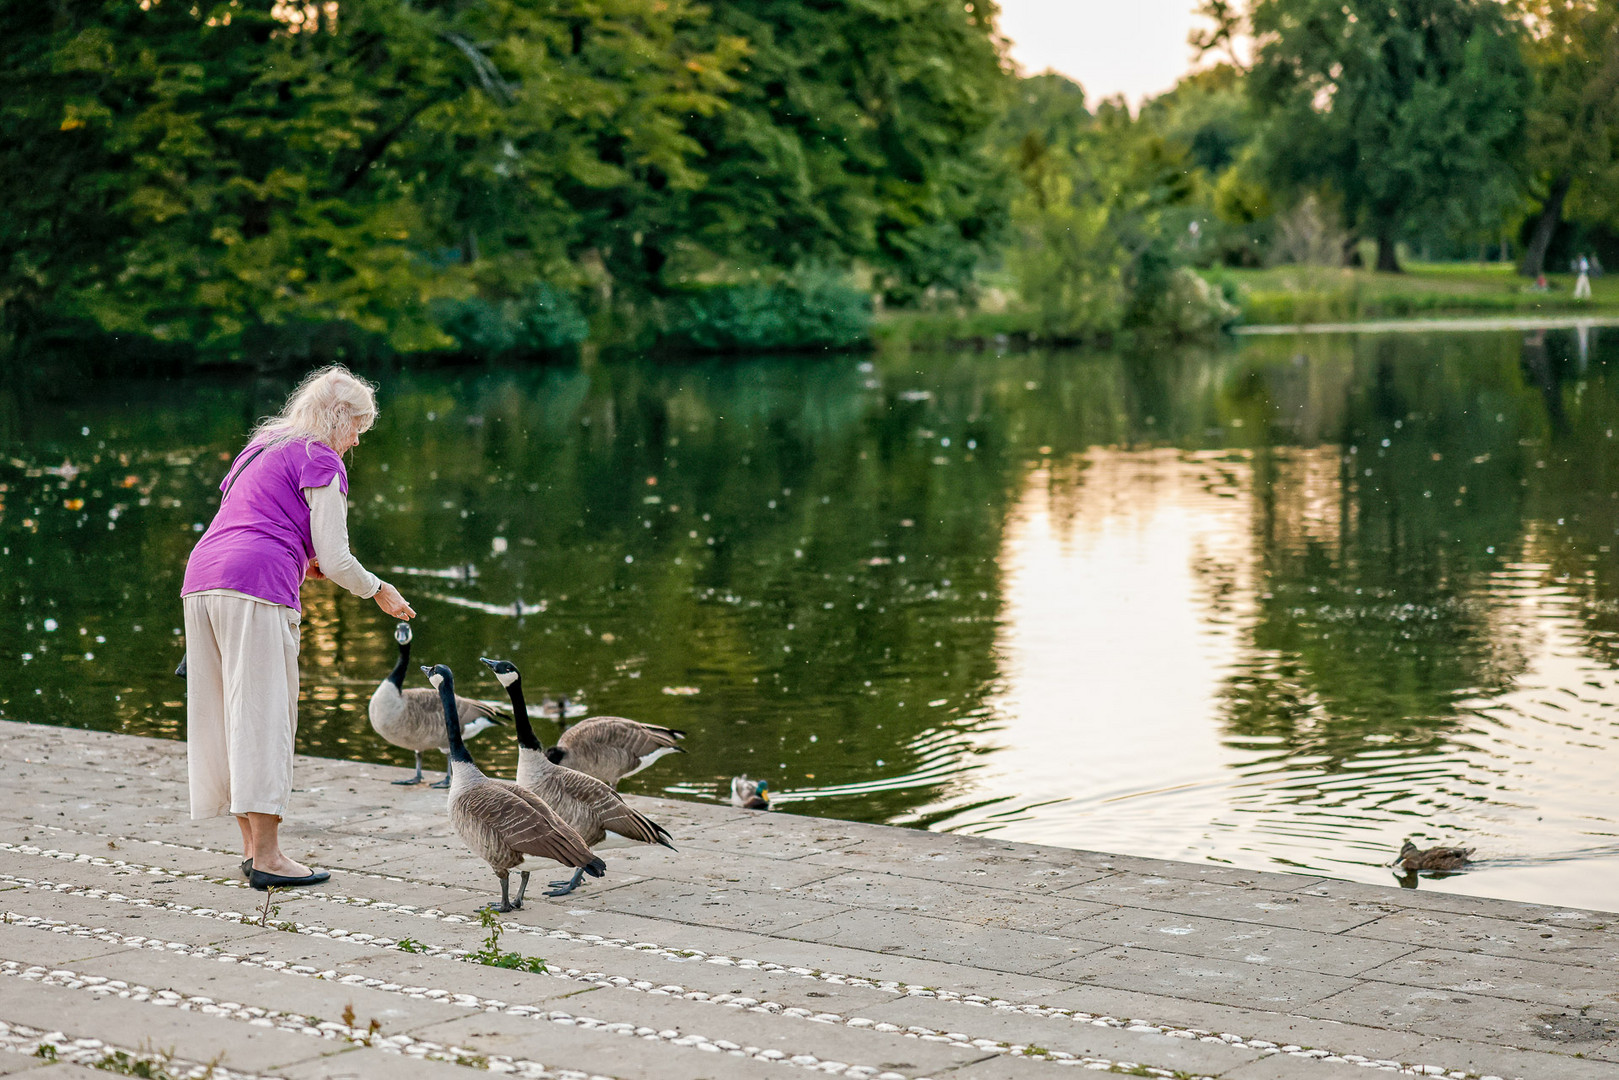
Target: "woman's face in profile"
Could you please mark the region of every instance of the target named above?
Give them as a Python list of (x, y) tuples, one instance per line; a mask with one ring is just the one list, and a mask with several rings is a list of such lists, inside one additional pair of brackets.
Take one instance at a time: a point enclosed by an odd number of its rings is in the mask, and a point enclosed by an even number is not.
[(348, 423), (338, 435), (333, 448), (341, 455), (355, 448), (358, 444), (362, 430), (358, 420), (351, 418)]

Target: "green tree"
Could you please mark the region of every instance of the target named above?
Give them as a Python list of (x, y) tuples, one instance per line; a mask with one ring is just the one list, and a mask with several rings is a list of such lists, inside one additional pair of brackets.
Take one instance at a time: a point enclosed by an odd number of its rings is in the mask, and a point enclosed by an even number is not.
[(1230, 65), (1223, 64), (1184, 76), (1171, 90), (1142, 103), (1141, 115), (1167, 139), (1186, 147), (1192, 163), (1213, 179), (1229, 168), (1258, 132), (1258, 123), (1245, 89), (1242, 71)]
[(1042, 334), (1059, 339), (1088, 336), (1150, 322), (1174, 284), (1178, 259), (1175, 244), (1182, 223), (1172, 210), (1185, 206), (1194, 188), (1185, 150), (1166, 141), (1119, 102), (1106, 102), (1072, 144), (1049, 146), (1033, 135), (1023, 138), (1014, 154), (1021, 187), (1011, 206), (1018, 237), (1006, 256), (1021, 296), (1038, 314)]
[(708, 180), (685, 201), (671, 204), (657, 249), (665, 255), (683, 238), (702, 246), (692, 267), (706, 271), (704, 259), (717, 255), (753, 265), (787, 268), (806, 262), (866, 263), (892, 298), (908, 300), (930, 286), (965, 289), (984, 251), (998, 242), (1004, 232), (1008, 181), (987, 137), (1011, 83), (994, 26), (994, 3), (940, 4), (930, 0), (865, 0), (859, 3), (826, 3), (813, 0), (713, 0), (705, 41), (738, 37), (748, 42), (748, 56), (724, 109), (696, 125)]
[(449, 344), (430, 316), (429, 301), (480, 287), (524, 295), (539, 281), (574, 276), (580, 251), (608, 250), (666, 190), (697, 187), (699, 143), (686, 131), (693, 118), (719, 110), (740, 43), (724, 37), (694, 46), (696, 11), (680, 0), (532, 3), (503, 0), (472, 6), (369, 0), (303, 6), (229, 0), (197, 7), (162, 1), (117, 6), (68, 0), (51, 6), (5, 5), (0, 27), (8, 42), (0, 101), (0, 294), (6, 335), (15, 342), (52, 326), (83, 326), (234, 354), (290, 348), (303, 328), (336, 326), (405, 351)]
[(1050, 72), (1019, 79), (1015, 87), (1007, 96), (1004, 114), (995, 125), (997, 145), (1005, 152), (1017, 149), (1028, 140), (1035, 139), (1040, 147), (1071, 149), (1090, 125), (1091, 115), (1086, 103), (1085, 91), (1079, 84), (1060, 74)]
[(1513, 25), (1495, 0), (1410, 0), (1397, 4), (1368, 0), (1257, 0), (1250, 14), (1256, 53), (1248, 86), (1268, 117), (1264, 143), (1270, 169), (1282, 183), (1305, 186), (1327, 183), (1340, 194), (1349, 225), (1377, 239), (1379, 270), (1398, 272), (1396, 242), (1409, 222), (1447, 220), (1469, 228), (1491, 213), (1503, 214), (1516, 197), (1528, 85)]
[(1543, 272), (1547, 250), (1568, 208), (1589, 213), (1601, 220), (1616, 220), (1612, 207), (1619, 198), (1619, 6), (1597, 0), (1522, 0), (1528, 35), (1527, 53), (1535, 86), (1528, 119), (1529, 157), (1540, 202), (1520, 270), (1531, 278)]

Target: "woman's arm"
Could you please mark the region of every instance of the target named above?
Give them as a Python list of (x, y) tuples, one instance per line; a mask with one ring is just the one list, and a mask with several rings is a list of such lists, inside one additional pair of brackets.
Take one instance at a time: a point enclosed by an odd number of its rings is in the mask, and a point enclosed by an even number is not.
[(347, 530), (347, 500), (341, 489), (339, 480), (335, 478), (325, 488), (304, 488), (303, 494), (311, 509), (311, 531), (318, 567), (313, 576), (330, 579), (361, 598), (373, 598), (383, 611), (394, 617), (409, 620), (416, 613), (391, 584), (383, 582), (364, 568), (349, 550)]
[(335, 478), (324, 488), (304, 488), (303, 494), (311, 512), (311, 533), (320, 575), (334, 582), (359, 597), (372, 598), (383, 583), (355, 558), (349, 548), (347, 525), (347, 500), (341, 489), (339, 480)]

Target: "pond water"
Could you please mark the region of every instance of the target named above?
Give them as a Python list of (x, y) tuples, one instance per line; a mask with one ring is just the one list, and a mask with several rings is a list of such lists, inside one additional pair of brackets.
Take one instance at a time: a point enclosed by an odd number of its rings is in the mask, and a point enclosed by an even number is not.
[[(736, 773), (768, 778), (779, 809), (1068, 846), (1397, 883), (1387, 864), (1403, 838), (1475, 845), (1481, 861), (1468, 873), (1418, 887), (1619, 909), (1619, 330), (1279, 338), (1142, 357), (1066, 352), (460, 369), (381, 375), (381, 420), (351, 458), (353, 548), (399, 587), (418, 609), (414, 661), (453, 665), (465, 694), (501, 698), (479, 654), (517, 661), (529, 690), (689, 731), (688, 750), (625, 782), (627, 790), (715, 800)], [(287, 378), (230, 375), (61, 387), (16, 382), (0, 392), (0, 716), (179, 739), (183, 733), (179, 588), (185, 556), (216, 506), (216, 484), (252, 419), (279, 406)], [(305, 586), (301, 751), (408, 765), (366, 725), (366, 701), (395, 658), (392, 625), (373, 605), (316, 582)], [(511, 770), (515, 747), (491, 732), (471, 744), (485, 768)]]

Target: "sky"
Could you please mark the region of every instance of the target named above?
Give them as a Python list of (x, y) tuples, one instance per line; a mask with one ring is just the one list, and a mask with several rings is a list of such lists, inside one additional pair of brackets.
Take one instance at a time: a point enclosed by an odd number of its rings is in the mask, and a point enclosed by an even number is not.
[(1082, 84), (1090, 102), (1122, 92), (1134, 106), (1143, 98), (1170, 88), (1191, 65), (1191, 51), (1185, 40), (1197, 21), (1192, 13), (1196, 0), (1000, 0), (1000, 31), (1012, 42), (1011, 55), (1026, 75), (1054, 69)]

